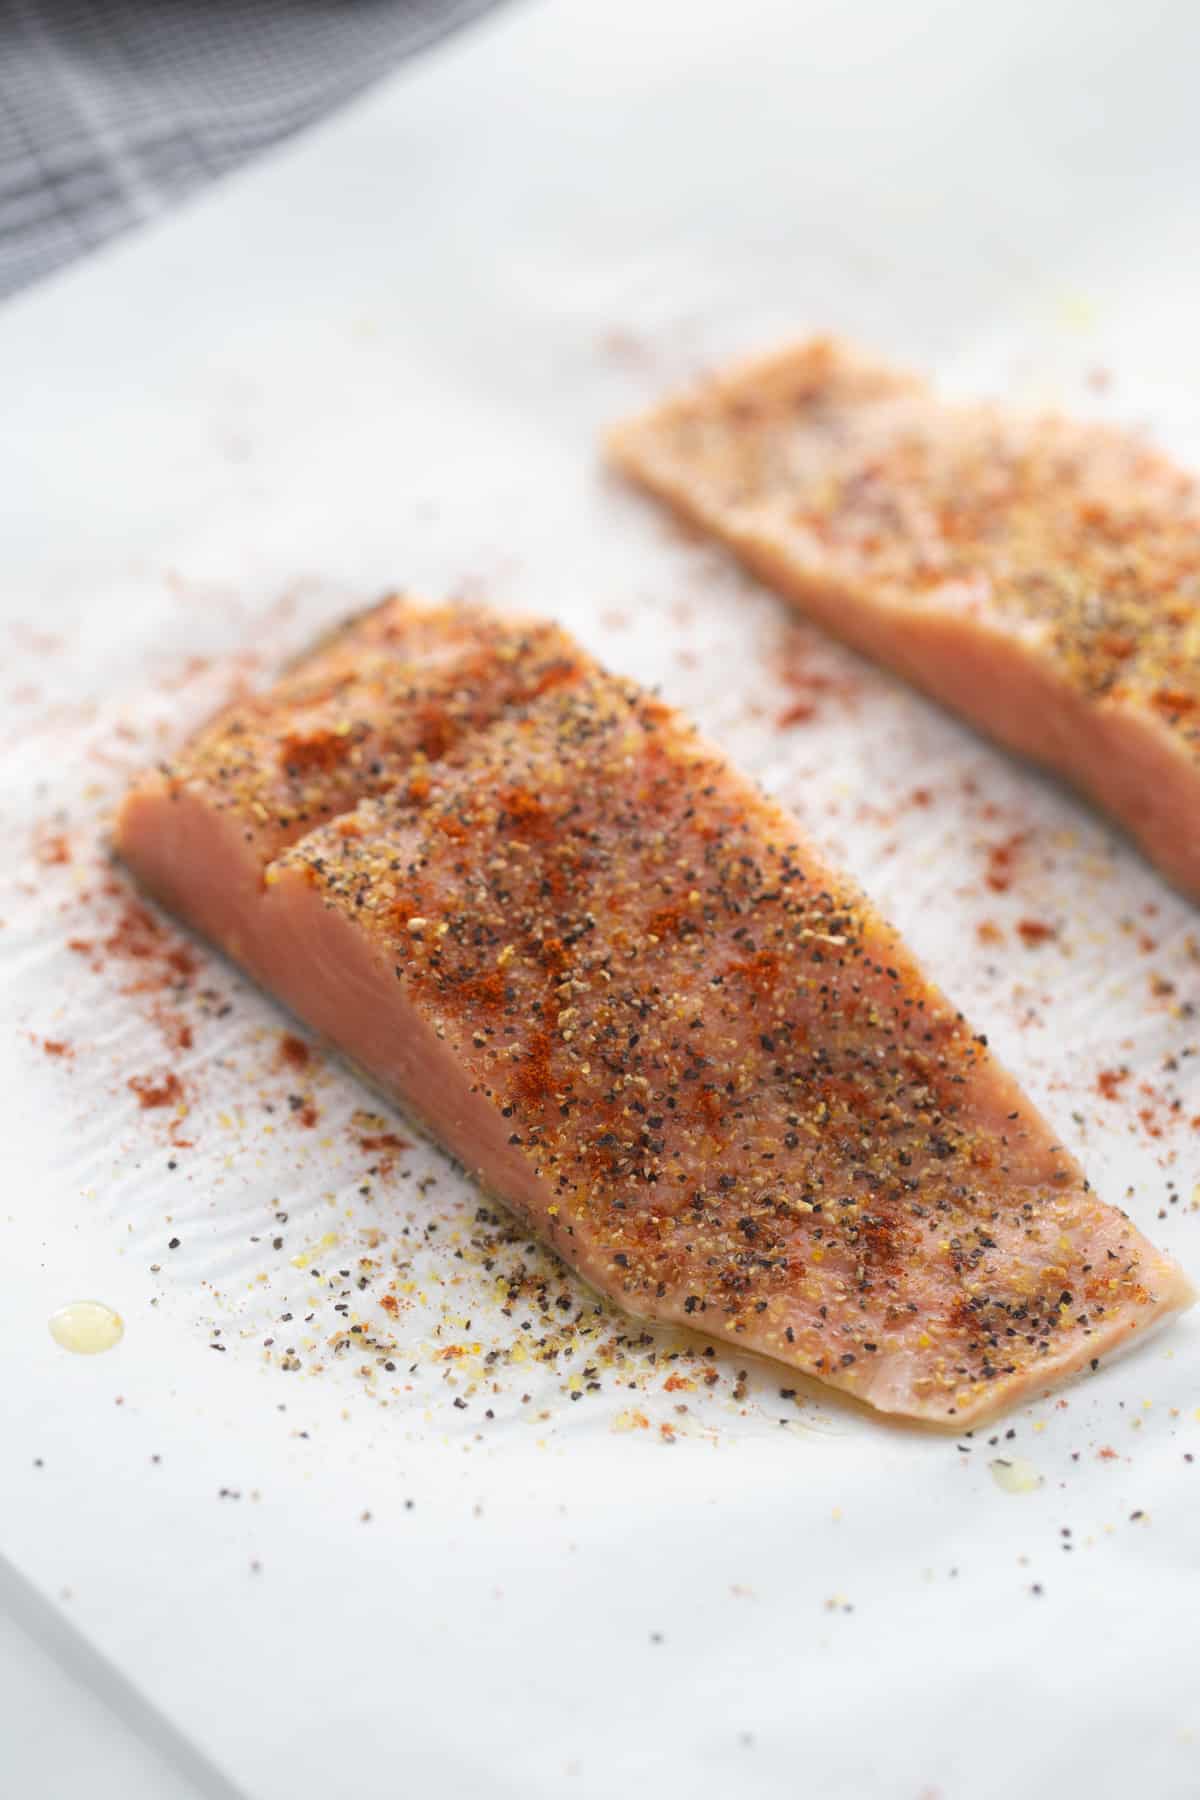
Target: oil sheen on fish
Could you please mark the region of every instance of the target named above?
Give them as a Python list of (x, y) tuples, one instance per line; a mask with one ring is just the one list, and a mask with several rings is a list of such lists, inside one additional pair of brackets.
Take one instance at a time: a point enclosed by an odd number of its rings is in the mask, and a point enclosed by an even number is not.
[(393, 600), (350, 624), (266, 693), (225, 713), (129, 793), (117, 821), (117, 848), (143, 884), (375, 1078), (590, 1283), (636, 1316), (680, 1322), (808, 1372), (885, 1411), (962, 1425), (1079, 1367), (1189, 1300), (1185, 1278), (1117, 1209), (1100, 1201), (1039, 1114), (857, 889), (825, 863), (794, 822), (661, 700), (600, 668), (554, 626)]
[(613, 432), (610, 453), (628, 475), (730, 546), (747, 566), (805, 613), (860, 650), (891, 667), (999, 741), (1062, 774), (1112, 815), (1176, 884), (1200, 897), (1200, 486), (1131, 433), (1059, 417), (939, 402), (922, 382), (836, 342), (819, 338), (735, 369)]

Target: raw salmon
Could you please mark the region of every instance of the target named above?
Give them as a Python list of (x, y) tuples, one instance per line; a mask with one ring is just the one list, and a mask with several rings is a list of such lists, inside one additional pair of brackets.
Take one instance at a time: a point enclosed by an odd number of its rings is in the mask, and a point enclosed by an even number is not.
[(1200, 895), (1200, 488), (1132, 434), (1051, 415), (1026, 416), (989, 405), (951, 405), (938, 401), (920, 380), (823, 338), (734, 370), (614, 431), (610, 450), (624, 472), (729, 545), (753, 571), (815, 620), (965, 716), (974, 725), (1068, 778), (1115, 817), (1174, 882)]
[[(144, 828), (157, 836), (158, 894), (172, 909), (189, 918), (203, 909), (206, 932), (238, 957), (241, 928), (261, 893), (264, 871), (281, 850), (321, 823), (350, 811), (360, 798), (389, 791), (398, 781), (411, 782), (427, 762), (453, 758), (462, 742), (509, 703), (533, 697), (576, 675), (582, 654), (565, 633), (545, 621), (500, 618), (481, 609), (430, 609), (397, 597), (348, 620), (293, 666), (273, 688), (234, 703), (197, 734), (179, 760), (147, 775), (125, 805), (118, 842), (140, 844)], [(191, 832), (199, 830), (212, 856), (206, 872), (190, 852)], [(171, 869), (183, 883), (205, 882), (204, 896), (163, 886)], [(173, 804), (165, 810), (153, 804), (169, 795)]]
[[(220, 721), (131, 791), (118, 818), (117, 847), (141, 881), (373, 1077), (594, 1286), (640, 1317), (682, 1322), (807, 1371), (885, 1411), (962, 1425), (1075, 1369), (1189, 1300), (1187, 1283), (1118, 1210), (1099, 1201), (1045, 1122), (858, 891), (826, 865), (791, 820), (659, 699), (603, 671), (555, 629), (391, 602), (294, 669), (277, 688)], [(329, 734), (365, 753), (297, 762), (296, 744)]]

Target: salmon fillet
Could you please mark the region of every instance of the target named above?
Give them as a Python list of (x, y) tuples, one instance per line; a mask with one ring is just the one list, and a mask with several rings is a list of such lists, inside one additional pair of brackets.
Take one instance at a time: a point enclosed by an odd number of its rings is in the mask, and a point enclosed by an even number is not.
[(267, 693), (224, 715), (127, 795), (117, 823), (117, 848), (143, 884), (363, 1068), (589, 1282), (639, 1317), (683, 1323), (804, 1370), (882, 1410), (962, 1425), (1066, 1374), (1190, 1300), (1184, 1276), (1116, 1209), (1101, 1202), (1041, 1117), (862, 895), (803, 840), (796, 824), (660, 700), (601, 669), (554, 627), (390, 601), (319, 649)]
[(731, 371), (621, 427), (610, 438), (611, 455), (626, 474), (729, 545), (752, 570), (802, 611), (866, 654), (890, 666), (987, 733), (1066, 777), (1112, 815), (1177, 885), (1200, 897), (1200, 501), (1198, 484), (1130, 434), (1053, 415), (1026, 416), (994, 406), (944, 404), (920, 381), (829, 339), (817, 339)]

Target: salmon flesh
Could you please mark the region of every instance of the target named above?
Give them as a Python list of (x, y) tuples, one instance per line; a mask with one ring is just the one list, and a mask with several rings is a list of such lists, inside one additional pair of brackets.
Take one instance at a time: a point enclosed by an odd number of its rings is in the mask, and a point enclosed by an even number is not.
[(791, 1365), (887, 1412), (962, 1426), (1067, 1374), (1189, 1301), (1187, 1282), (1119, 1210), (1100, 1201), (1046, 1123), (855, 886), (825, 863), (794, 822), (661, 700), (600, 668), (555, 626), (391, 599), (325, 641), (270, 690), (230, 708), (128, 793), (117, 822), (117, 849), (143, 885), (363, 1068), (594, 1287), (640, 1318), (678, 1322)]
[(923, 382), (835, 342), (819, 338), (734, 370), (614, 431), (609, 449), (622, 471), (731, 547), (749, 568), (806, 614), (959, 713), (979, 729), (1067, 778), (1115, 818), (1180, 889), (1200, 894), (1200, 486), (1133, 435), (1100, 425), (937, 400)]

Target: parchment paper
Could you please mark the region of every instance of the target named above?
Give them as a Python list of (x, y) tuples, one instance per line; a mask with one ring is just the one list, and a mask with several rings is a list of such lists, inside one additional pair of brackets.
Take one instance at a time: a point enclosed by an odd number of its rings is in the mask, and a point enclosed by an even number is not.
[[(815, 634), (601, 472), (601, 427), (719, 356), (830, 326), (934, 371), (950, 390), (1046, 400), (1143, 424), (1183, 458), (1200, 461), (1197, 14), (1189, 5), (861, 5), (571, 0), (509, 9), (254, 173), (0, 316), (3, 589), (2, 1198), (6, 1259), (0, 1548), (211, 1759), (254, 1797), (744, 1795), (896, 1800), (1200, 1792), (1196, 1652), (1200, 1329), (1193, 1315), (1123, 1360), (964, 1440), (888, 1426), (706, 1340), (630, 1326), (512, 1230), (405, 1125), (214, 956), (138, 913), (104, 855), (105, 822), (129, 772), (340, 612), (396, 585), (555, 613), (606, 659), (681, 702), (863, 880), (1079, 1153), (1101, 1190), (1200, 1275), (1197, 913), (1085, 806)], [(108, 1355), (72, 1358), (50, 1340), (48, 1314), (82, 1296), (119, 1308), (126, 1338)], [(1027, 1493), (997, 1485), (996, 1460), (1029, 1464)]]

